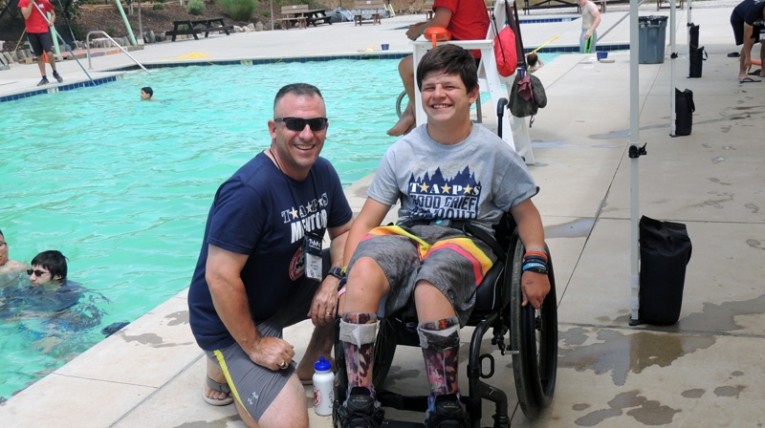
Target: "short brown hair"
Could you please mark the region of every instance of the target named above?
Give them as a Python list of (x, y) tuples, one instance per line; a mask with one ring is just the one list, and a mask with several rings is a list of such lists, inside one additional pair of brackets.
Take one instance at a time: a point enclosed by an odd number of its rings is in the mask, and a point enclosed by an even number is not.
[(468, 51), (459, 46), (451, 44), (444, 44), (436, 47), (427, 52), (423, 57), (417, 69), (416, 78), (418, 87), (421, 88), (425, 76), (431, 72), (442, 72), (448, 74), (459, 74), (467, 92), (471, 92), (478, 84), (477, 73), (477, 69), (475, 60)]

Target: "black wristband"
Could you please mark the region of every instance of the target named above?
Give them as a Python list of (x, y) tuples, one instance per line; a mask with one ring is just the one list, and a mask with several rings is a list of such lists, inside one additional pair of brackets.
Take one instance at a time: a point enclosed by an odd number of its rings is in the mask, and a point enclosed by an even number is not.
[(327, 275), (335, 277), (339, 279), (344, 279), (345, 275), (341, 267), (334, 267), (330, 268)]

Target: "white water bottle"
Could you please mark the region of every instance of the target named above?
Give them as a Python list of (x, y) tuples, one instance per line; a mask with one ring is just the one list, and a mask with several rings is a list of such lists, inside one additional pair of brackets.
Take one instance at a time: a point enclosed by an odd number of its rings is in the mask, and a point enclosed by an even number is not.
[(334, 396), (334, 375), (331, 369), (331, 363), (322, 356), (314, 365), (315, 371), (313, 375), (314, 397), (314, 405), (315, 413), (320, 416), (324, 416), (331, 415), (333, 406)]

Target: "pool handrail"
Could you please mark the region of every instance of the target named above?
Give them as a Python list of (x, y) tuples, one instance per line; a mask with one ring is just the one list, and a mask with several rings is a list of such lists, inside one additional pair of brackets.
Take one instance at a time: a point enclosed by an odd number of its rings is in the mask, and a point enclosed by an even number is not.
[(89, 65), (89, 69), (92, 69), (92, 66), (90, 50), (90, 38), (92, 34), (100, 34), (106, 37), (113, 44), (129, 57), (134, 62), (141, 68), (148, 73), (151, 72), (147, 69), (126, 50), (120, 45), (104, 31), (99, 30), (95, 30), (87, 33), (86, 38), (86, 51)]

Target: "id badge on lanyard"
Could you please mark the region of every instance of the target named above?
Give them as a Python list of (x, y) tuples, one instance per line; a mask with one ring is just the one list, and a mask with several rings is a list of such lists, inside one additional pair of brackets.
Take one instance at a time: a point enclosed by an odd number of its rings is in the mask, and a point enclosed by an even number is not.
[(322, 279), (322, 237), (314, 233), (306, 233), (304, 239), (305, 275), (312, 280), (321, 281)]

